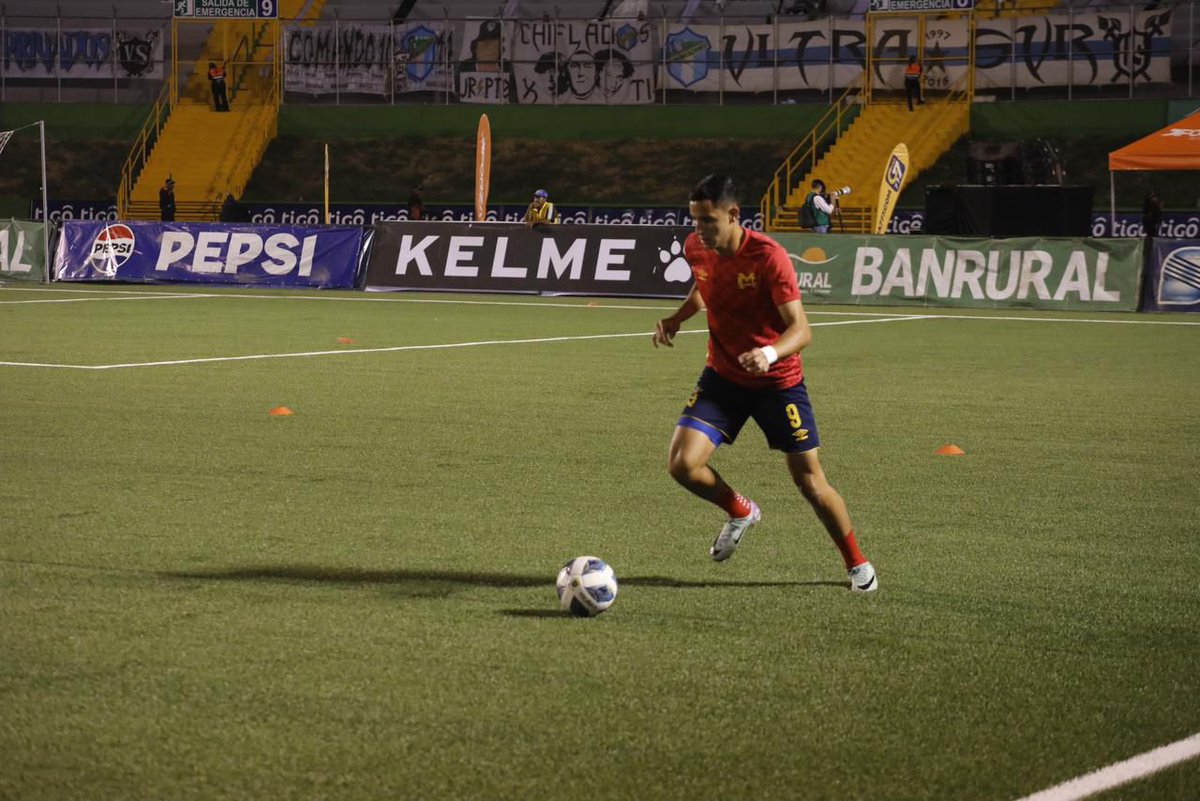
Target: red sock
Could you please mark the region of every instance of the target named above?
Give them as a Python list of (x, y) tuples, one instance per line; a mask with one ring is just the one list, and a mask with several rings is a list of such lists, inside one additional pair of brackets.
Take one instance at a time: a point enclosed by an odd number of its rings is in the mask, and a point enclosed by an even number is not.
[(716, 502), (731, 518), (739, 518), (747, 516), (751, 513), (751, 506), (749, 500), (727, 486)]
[(850, 531), (846, 536), (841, 538), (835, 537), (831, 537), (842, 555), (846, 568), (850, 569), (868, 561), (861, 553), (858, 548), (854, 532)]

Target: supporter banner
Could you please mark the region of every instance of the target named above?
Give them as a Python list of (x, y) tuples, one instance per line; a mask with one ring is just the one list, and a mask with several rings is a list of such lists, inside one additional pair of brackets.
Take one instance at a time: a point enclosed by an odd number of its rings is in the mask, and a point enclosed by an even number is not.
[(367, 289), (407, 289), (493, 291), (557, 294), (591, 294), (616, 296), (685, 297), (691, 286), (691, 270), (682, 254), (683, 242), (691, 229), (675, 227), (630, 227), (625, 229), (587, 225), (542, 225), (530, 229), (518, 224), (449, 224), (412, 222), (375, 225), (366, 281)]
[(60, 77), (73, 80), (160, 79), (164, 77), (164, 40), (161, 28), (73, 28), (58, 30), (54, 28), (10, 28), (3, 29), (3, 58), (0, 64), (0, 73), (5, 78), (48, 79)]
[(326, 288), (353, 288), (364, 234), (360, 228), (265, 226), (230, 224), (66, 221), (63, 225), (62, 236), (55, 260), (55, 279), (67, 281), (190, 282)]
[(10, 220), (0, 222), (0, 280), (18, 280), (41, 281), (45, 279), (47, 262), (43, 237), (45, 224)]
[(797, 269), (800, 286), (807, 295), (836, 303), (890, 305), (922, 305), (979, 308), (1036, 308), (1041, 309), (1136, 310), (1142, 263), (1142, 243), (1137, 240), (1107, 240), (1056, 238), (971, 239), (965, 238), (774, 234), (774, 238), (786, 247)]
[(393, 31), (393, 74), (394, 90), (396, 94), (424, 91), (444, 91), (451, 86), (451, 62), (447, 53), (448, 29), (445, 23), (425, 21), (395, 27)]
[(626, 20), (582, 21), (584, 20), (550, 22), (520, 21), (512, 25), (512, 53), (515, 77), (515, 101), (524, 104), (630, 104), (649, 103), (654, 100), (655, 49), (652, 43), (652, 30), (658, 26), (646, 21)]
[(1020, 88), (1073, 84), (1077, 87), (1170, 82), (1171, 10), (1121, 12), (1034, 16), (1012, 19), (978, 19), (976, 31), (976, 89), (1010, 87), (1015, 61), (1016, 85)]
[(510, 57), (513, 23), (503, 23), (498, 20), (466, 20), (461, 41), (462, 47), (457, 68), (457, 89), (459, 101), (466, 103), (504, 104), (512, 101), (514, 81)]
[[(1170, 10), (1140, 11), (1115, 13), (1059, 14), (976, 20), (976, 88), (1029, 88), (1060, 85), (1099, 86), (1170, 82)], [(757, 25), (695, 25), (681, 22), (668, 25), (662, 44), (660, 81), (667, 89), (700, 92), (759, 92), (845, 88), (863, 72), (867, 42), (863, 21), (829, 17), (821, 20)], [(965, 19), (929, 19), (925, 32), (926, 63), (925, 84), (929, 89), (950, 89), (967, 69), (969, 30)], [(876, 17), (872, 45), (876, 60), (874, 87), (899, 90), (903, 88), (903, 67), (908, 55), (917, 51), (918, 28), (915, 16)]]
[[(821, 20), (770, 25), (696, 25), (681, 23), (668, 26), (663, 41), (662, 68), (658, 81), (668, 89), (701, 92), (770, 92), (774, 90), (826, 89), (847, 86), (861, 75), (865, 61), (865, 27), (861, 21), (827, 18)], [(884, 18), (875, 23), (879, 38), (892, 42), (892, 51), (915, 43), (912, 19)], [(892, 35), (891, 27), (897, 28), (899, 35)]]
[(338, 92), (383, 95), (390, 93), (394, 55), (390, 25), (381, 25), (325, 23), (305, 26), (289, 26), (285, 28), (285, 67), (284, 90), (318, 95)]
[(1152, 256), (1149, 261), (1143, 295), (1142, 311), (1177, 311), (1200, 312), (1200, 239), (1170, 241), (1155, 241), (1152, 246)]

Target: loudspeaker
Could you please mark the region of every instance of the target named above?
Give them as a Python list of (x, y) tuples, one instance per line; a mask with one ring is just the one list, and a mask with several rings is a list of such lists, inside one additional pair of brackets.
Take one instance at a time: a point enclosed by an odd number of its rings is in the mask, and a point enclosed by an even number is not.
[(972, 141), (969, 145), (967, 163), (967, 183), (988, 186), (1025, 184), (1021, 143), (1017, 142), (984, 141)]
[(1094, 187), (1070, 186), (929, 186), (926, 190), (924, 233), (946, 235), (971, 235), (995, 237), (1036, 236), (1064, 236), (1085, 237), (1090, 235)]

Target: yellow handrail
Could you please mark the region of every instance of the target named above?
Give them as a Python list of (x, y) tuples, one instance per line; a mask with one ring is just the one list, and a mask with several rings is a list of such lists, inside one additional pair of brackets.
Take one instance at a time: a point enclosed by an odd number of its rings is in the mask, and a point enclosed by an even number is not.
[(778, 210), (783, 204), (783, 200), (792, 188), (794, 175), (804, 175), (815, 167), (821, 147), (832, 133), (835, 142), (851, 121), (848, 107), (855, 104), (850, 100), (861, 93), (863, 77), (861, 73), (844, 91), (799, 143), (795, 146), (775, 173), (771, 183), (763, 197), (760, 206), (765, 228), (770, 231), (777, 221)]
[(118, 218), (125, 219), (128, 211), (135, 180), (146, 163), (171, 110), (170, 89), (175, 80), (171, 76), (164, 84), (147, 119), (137, 137), (121, 170), (121, 178), (117, 196)]

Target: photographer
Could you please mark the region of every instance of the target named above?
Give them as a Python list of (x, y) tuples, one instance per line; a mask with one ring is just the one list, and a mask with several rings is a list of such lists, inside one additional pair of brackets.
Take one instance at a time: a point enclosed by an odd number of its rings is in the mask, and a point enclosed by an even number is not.
[(826, 185), (819, 179), (813, 179), (811, 186), (811, 190), (805, 198), (805, 204), (809, 206), (814, 221), (811, 230), (815, 233), (829, 233), (832, 215), (838, 211), (838, 199), (841, 195), (850, 194), (850, 187), (845, 187), (830, 194), (826, 194)]

